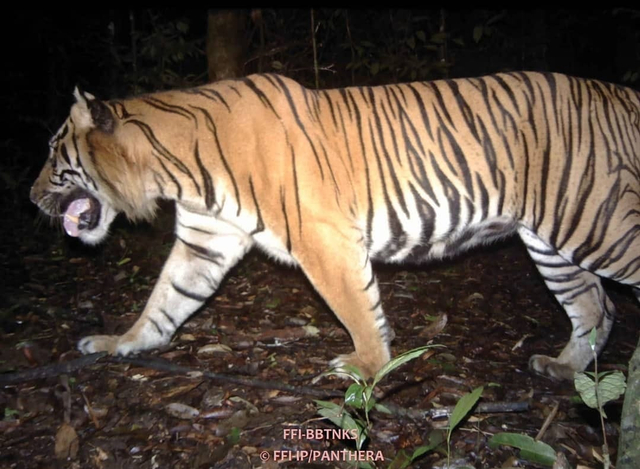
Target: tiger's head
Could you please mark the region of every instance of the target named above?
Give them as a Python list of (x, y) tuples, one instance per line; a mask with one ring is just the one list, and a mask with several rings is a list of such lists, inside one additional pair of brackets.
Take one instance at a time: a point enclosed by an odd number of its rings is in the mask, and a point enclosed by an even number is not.
[(47, 215), (60, 219), (67, 234), (80, 239), (87, 244), (97, 244), (105, 238), (111, 224), (118, 213), (123, 212), (132, 220), (152, 217), (156, 204), (145, 192), (145, 155), (136, 149), (135, 142), (131, 143), (131, 136), (123, 126), (129, 116), (123, 107), (113, 103), (100, 101), (90, 94), (75, 89), (74, 94), (76, 101), (71, 109), (69, 117), (49, 142), (49, 156), (31, 190), (30, 199)]

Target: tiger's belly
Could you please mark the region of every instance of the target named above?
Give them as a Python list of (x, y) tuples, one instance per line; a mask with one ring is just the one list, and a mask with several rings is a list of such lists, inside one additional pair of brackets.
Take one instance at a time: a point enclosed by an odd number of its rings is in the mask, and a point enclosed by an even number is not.
[(388, 223), (377, 226), (371, 231), (370, 248), (370, 255), (375, 260), (390, 263), (400, 263), (404, 262), (417, 263), (425, 262), (431, 259), (439, 259), (456, 255), (478, 245), (487, 244), (508, 237), (516, 232), (517, 223), (513, 218), (506, 216), (495, 216), (476, 222), (458, 225), (450, 225), (443, 229), (435, 224), (426, 231), (421, 220), (414, 222), (409, 221), (401, 224), (401, 229), (394, 228)]

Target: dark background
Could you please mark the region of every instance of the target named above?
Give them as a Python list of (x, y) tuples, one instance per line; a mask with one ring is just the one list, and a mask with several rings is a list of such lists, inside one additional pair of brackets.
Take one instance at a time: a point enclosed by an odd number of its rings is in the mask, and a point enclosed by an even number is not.
[[(638, 87), (640, 67), (640, 10), (618, 9), (589, 10), (314, 10), (320, 87), (329, 87), (469, 76), (509, 70), (555, 71)], [(168, 9), (140, 10), (13, 11), (4, 17), (3, 36), (1, 109), (3, 133), (0, 137), (0, 194), (11, 210), (26, 203), (29, 184), (46, 156), (47, 141), (67, 115), (75, 85), (102, 98), (122, 97), (140, 92), (201, 84), (207, 81), (205, 47), (208, 11)], [(245, 10), (245, 74), (259, 71), (284, 73), (311, 87), (315, 86), (310, 9), (298, 10)]]

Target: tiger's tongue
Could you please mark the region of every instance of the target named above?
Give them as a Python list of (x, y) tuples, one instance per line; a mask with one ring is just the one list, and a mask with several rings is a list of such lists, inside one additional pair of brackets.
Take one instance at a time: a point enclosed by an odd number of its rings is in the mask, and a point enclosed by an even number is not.
[(64, 214), (63, 226), (67, 234), (73, 237), (77, 237), (80, 231), (79, 226), (80, 216), (85, 212), (91, 209), (91, 202), (89, 198), (80, 198), (82, 199), (77, 199), (70, 203)]

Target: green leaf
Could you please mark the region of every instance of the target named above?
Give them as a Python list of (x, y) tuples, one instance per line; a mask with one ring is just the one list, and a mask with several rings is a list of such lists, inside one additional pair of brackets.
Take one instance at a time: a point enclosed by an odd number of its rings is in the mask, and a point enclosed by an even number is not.
[(426, 42), (426, 36), (424, 31), (420, 30), (415, 32), (416, 36), (420, 41), (425, 42)]
[(408, 455), (405, 450), (400, 450), (396, 455), (387, 469), (403, 469), (408, 468), (412, 461)]
[(408, 467), (417, 459), (423, 455), (439, 446), (444, 440), (444, 432), (440, 430), (435, 430), (430, 433), (428, 439), (430, 444), (416, 448), (411, 456), (409, 456), (404, 449), (398, 452), (388, 469), (404, 469)]
[[(624, 393), (626, 388), (625, 377), (623, 373), (619, 371), (600, 373), (598, 377), (598, 394), (600, 399), (600, 403), (603, 407), (607, 403), (618, 398)], [(574, 374), (574, 384), (584, 403), (591, 408), (598, 409), (598, 405), (596, 393), (596, 382), (583, 372), (579, 372)], [(606, 417), (603, 409), (601, 409), (603, 416)]]
[(365, 412), (368, 414), (371, 410), (376, 404), (376, 399), (372, 397), (369, 397), (366, 405)]
[(229, 443), (234, 445), (238, 443), (240, 439), (241, 430), (237, 427), (233, 427), (230, 432), (227, 436), (226, 439)]
[(352, 383), (349, 387), (345, 393), (345, 404), (358, 409), (362, 409), (363, 405), (363, 386), (358, 383)]
[(183, 21), (178, 21), (176, 25), (176, 29), (182, 33), (185, 34), (188, 32), (189, 28), (189, 24)]
[(450, 435), (453, 430), (467, 415), (475, 405), (479, 399), (483, 391), (483, 386), (480, 386), (472, 391), (472, 392), (464, 395), (457, 403), (450, 417), (448, 434)]
[(392, 415), (393, 413), (389, 408), (384, 405), (379, 403), (375, 403), (374, 408), (379, 412), (387, 414)]
[(623, 373), (619, 371), (615, 371), (602, 377), (600, 377), (598, 387), (598, 392), (601, 404), (604, 405), (609, 402), (615, 400), (625, 393), (626, 387), (625, 377)]
[(339, 371), (336, 369), (332, 369), (324, 373), (328, 376), (342, 376), (340, 377), (348, 376), (353, 380), (357, 382), (366, 383), (366, 380), (362, 372), (355, 366), (348, 364), (344, 364)]
[(364, 425), (359, 423), (341, 406), (332, 402), (328, 401), (315, 400), (316, 405), (318, 405), (318, 414), (328, 419), (337, 426), (342, 429), (352, 430), (353, 429), (357, 430), (358, 438), (356, 442), (359, 449), (367, 436)]
[(446, 40), (447, 36), (447, 32), (437, 32), (431, 35), (430, 41), (436, 44), (444, 44)]
[(382, 380), (382, 378), (395, 369), (409, 361), (410, 361), (420, 356), (434, 346), (424, 346), (406, 352), (396, 357), (391, 360), (380, 369), (376, 374), (373, 381), (372, 387), (375, 387), (378, 382)]
[(574, 374), (574, 385), (576, 389), (580, 395), (584, 403), (591, 408), (598, 409), (597, 400), (595, 392), (595, 382), (590, 378), (583, 372), (578, 372)]
[(266, 303), (265, 306), (270, 309), (274, 309), (278, 307), (281, 302), (281, 299), (276, 297), (277, 298), (273, 298)]
[(126, 264), (130, 262), (132, 258), (126, 257), (117, 262), (117, 266), (121, 266)]
[(433, 430), (429, 435), (428, 440), (430, 444), (416, 448), (411, 458), (412, 461), (416, 459), (421, 456), (427, 452), (431, 451), (440, 445), (445, 441), (445, 436), (443, 431), (439, 430)]
[(523, 458), (535, 463), (539, 464), (552, 466), (556, 460), (556, 454), (553, 448), (544, 442), (536, 441), (531, 437), (527, 435), (512, 433), (500, 433), (493, 436), (489, 441), (489, 447), (494, 448), (500, 445), (505, 445), (517, 448), (521, 450), (520, 455)]
[(474, 27), (473, 34), (473, 39), (475, 43), (479, 43), (483, 35), (483, 26), (481, 25), (477, 25)]
[(374, 76), (379, 72), (380, 68), (380, 64), (379, 62), (375, 62), (371, 64), (370, 71), (373, 76)]

